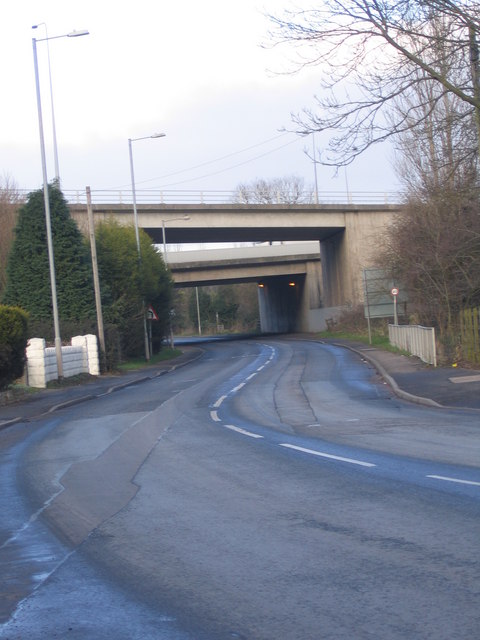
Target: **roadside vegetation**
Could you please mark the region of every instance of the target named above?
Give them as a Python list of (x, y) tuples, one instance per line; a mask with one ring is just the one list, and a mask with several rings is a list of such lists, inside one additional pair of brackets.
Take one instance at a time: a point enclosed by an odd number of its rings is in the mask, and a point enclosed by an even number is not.
[(181, 349), (165, 347), (158, 353), (154, 354), (147, 363), (144, 358), (130, 358), (123, 362), (118, 366), (118, 370), (122, 372), (126, 372), (148, 367), (162, 362), (174, 359), (180, 356), (182, 353)]
[(373, 0), (327, 0), (303, 8), (280, 10), (270, 16), (272, 24), (271, 43), (288, 47), (293, 56), (292, 73), (313, 65), (318, 68), (320, 89), (310, 106), (293, 116), (293, 127), (302, 135), (317, 134), (325, 143), (318, 155), (320, 164), (337, 168), (347, 166), (372, 146), (389, 139), (396, 149), (396, 168), (404, 190), (404, 209), (381, 239), (376, 238), (378, 250), (373, 261), (408, 292), (409, 311), (415, 323), (435, 327), (442, 358), (480, 362), (479, 316), (480, 304), (480, 187), (479, 164), (480, 142), (480, 3), (446, 0), (405, 0), (401, 2), (377, 2)]
[(318, 338), (322, 338), (333, 341), (338, 340), (344, 340), (355, 343), (371, 344), (372, 346), (396, 353), (409, 354), (397, 348), (390, 344), (388, 334), (388, 323), (392, 319), (384, 318), (375, 318), (370, 320), (371, 328), (371, 334), (369, 335), (363, 305), (358, 306), (346, 309), (336, 320), (328, 323), (328, 329), (316, 334)]
[(199, 331), (199, 324), (203, 335), (213, 335), (225, 333), (253, 333), (259, 331), (259, 319), (257, 283), (245, 283), (241, 284), (218, 286), (214, 285), (195, 288), (178, 289), (174, 290), (173, 307), (175, 313), (172, 319), (172, 327), (175, 335), (196, 335)]
[[(144, 303), (155, 309), (158, 320), (152, 323), (152, 341), (154, 354), (162, 349), (162, 338), (168, 333), (173, 283), (162, 257), (155, 249), (146, 233), (140, 230), (140, 260), (133, 226), (121, 226), (113, 221), (106, 221), (96, 227), (96, 243), (105, 334), (106, 351), (102, 358), (103, 370), (115, 370), (124, 359), (142, 356), (144, 347), (143, 318)], [(44, 337), (48, 345), (53, 343), (52, 303), (45, 220), (43, 188), (30, 193), (25, 202), (20, 202), (11, 186), (6, 184), (0, 212), (14, 228), (8, 240), (3, 236), (2, 249), (8, 256), (2, 275), (2, 302), (11, 307), (18, 307), (28, 312), (28, 337)], [(49, 187), (53, 239), (60, 332), (63, 341), (69, 341), (72, 336), (89, 333), (98, 334), (97, 330), (91, 258), (88, 244), (70, 215), (67, 203), (57, 184), (53, 183)], [(11, 212), (15, 203), (17, 207), (15, 215)]]

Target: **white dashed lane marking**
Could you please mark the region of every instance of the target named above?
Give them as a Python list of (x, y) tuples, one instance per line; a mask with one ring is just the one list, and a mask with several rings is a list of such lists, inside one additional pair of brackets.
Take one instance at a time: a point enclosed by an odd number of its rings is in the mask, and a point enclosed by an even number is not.
[(294, 445), (283, 443), (281, 443), (278, 445), (287, 448), (305, 453), (316, 456), (334, 460), (357, 465), (367, 467), (375, 467), (376, 465), (368, 462), (345, 457), (335, 455)]
[(227, 397), (226, 395), (222, 395), (213, 405), (213, 407), (218, 408)]
[(233, 425), (225, 424), (224, 427), (228, 429), (239, 433), (246, 436), (258, 439), (262, 439), (264, 437), (260, 435), (255, 433), (254, 433)]
[(467, 485), (480, 486), (480, 482), (465, 480), (461, 479), (442, 476), (434, 475), (427, 475), (426, 477), (428, 478), (445, 481), (450, 482), (458, 483)]

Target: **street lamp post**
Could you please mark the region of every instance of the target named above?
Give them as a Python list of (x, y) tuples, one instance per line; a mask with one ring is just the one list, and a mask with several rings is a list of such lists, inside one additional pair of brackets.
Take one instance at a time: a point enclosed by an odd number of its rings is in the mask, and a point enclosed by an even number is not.
[[(190, 220), (190, 216), (186, 215), (185, 216), (166, 219), (162, 219), (162, 230), (163, 250), (163, 254), (165, 265), (167, 265), (166, 232), (166, 223), (179, 220)], [(171, 348), (174, 349), (174, 343), (172, 322), (172, 318), (170, 315), (170, 338)]]
[[(128, 140), (129, 152), (130, 168), (132, 191), (132, 195), (134, 219), (134, 224), (136, 241), (139, 263), (141, 263), (141, 255), (139, 233), (137, 208), (135, 183), (133, 157), (132, 143), (141, 140), (156, 138), (165, 137), (166, 133), (156, 133), (151, 135), (133, 139), (129, 138)], [(150, 351), (145, 303), (144, 299), (142, 303), (143, 309), (144, 341), (145, 347), (145, 359), (150, 361)]]
[(36, 91), (41, 157), (45, 212), (47, 243), (51, 289), (52, 305), (54, 323), (55, 345), (58, 377), (63, 377), (63, 367), (59, 321), (53, 245), (51, 223), (51, 218), (48, 187), (48, 183), (42, 113), (37, 51), (37, 42), (46, 41), (66, 37), (75, 37), (88, 35), (88, 31), (82, 30), (58, 36), (48, 37), (41, 39), (32, 38)]
[(48, 70), (49, 78), (50, 100), (52, 125), (53, 147), (55, 174), (55, 180), (59, 186), (60, 184), (59, 166), (58, 153), (58, 149), (56, 131), (56, 127), (54, 107), (52, 79), (50, 57), (48, 39), (48, 31), (46, 23), (43, 22), (32, 26), (32, 29), (36, 29), (41, 26), (44, 26), (46, 38)]
[(163, 248), (164, 260), (167, 265), (167, 261), (166, 228), (166, 223), (179, 220), (186, 220), (184, 221), (190, 220), (190, 216), (186, 215), (184, 215), (186, 216), (167, 219), (166, 220), (162, 219), (162, 232)]

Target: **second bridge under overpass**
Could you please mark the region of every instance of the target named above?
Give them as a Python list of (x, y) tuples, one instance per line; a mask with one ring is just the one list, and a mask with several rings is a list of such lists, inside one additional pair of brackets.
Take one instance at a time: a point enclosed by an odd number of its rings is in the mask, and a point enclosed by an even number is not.
[(231, 249), (223, 249), (168, 252), (166, 256), (176, 287), (186, 287), (253, 282), (257, 283), (261, 331), (272, 333), (282, 333), (303, 331), (308, 332), (321, 330), (333, 310), (321, 308), (321, 266), (319, 241), (271, 245), (261, 245)]

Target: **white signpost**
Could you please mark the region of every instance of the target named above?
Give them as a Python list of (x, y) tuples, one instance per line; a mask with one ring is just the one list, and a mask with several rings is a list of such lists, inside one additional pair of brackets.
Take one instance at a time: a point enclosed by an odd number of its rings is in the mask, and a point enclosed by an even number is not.
[(394, 325), (398, 325), (397, 303), (397, 297), (399, 293), (399, 289), (397, 287), (393, 287), (391, 290), (391, 295), (393, 296), (394, 304)]

